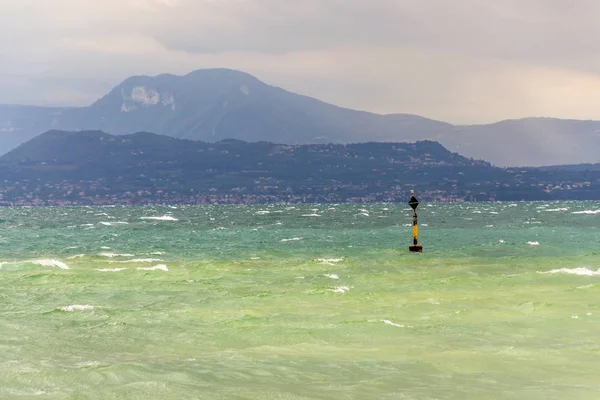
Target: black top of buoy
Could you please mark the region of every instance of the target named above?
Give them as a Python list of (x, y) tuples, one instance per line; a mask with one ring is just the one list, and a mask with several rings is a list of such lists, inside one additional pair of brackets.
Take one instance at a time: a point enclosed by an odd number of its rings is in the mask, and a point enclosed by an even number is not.
[(419, 204), (419, 202), (415, 196), (411, 196), (411, 197), (408, 203), (413, 210), (416, 211), (416, 209)]

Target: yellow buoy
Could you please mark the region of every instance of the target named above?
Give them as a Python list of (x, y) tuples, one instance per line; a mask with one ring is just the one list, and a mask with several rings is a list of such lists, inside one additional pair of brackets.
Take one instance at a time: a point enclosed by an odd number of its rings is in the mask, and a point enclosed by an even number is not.
[(408, 203), (413, 210), (413, 243), (409, 247), (409, 252), (423, 252), (422, 246), (418, 242), (418, 216), (416, 210), (419, 203), (418, 199), (414, 195), (414, 190), (410, 190), (411, 197)]

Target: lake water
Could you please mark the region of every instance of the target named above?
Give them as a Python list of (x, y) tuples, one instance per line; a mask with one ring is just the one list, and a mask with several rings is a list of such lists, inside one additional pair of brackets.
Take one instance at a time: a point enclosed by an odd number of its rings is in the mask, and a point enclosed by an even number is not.
[(0, 216), (0, 399), (513, 399), (600, 399), (600, 202), (519, 203), (422, 204), (418, 210), (424, 254), (410, 254), (412, 211), (405, 205), (316, 205), (34, 208), (1, 208)]

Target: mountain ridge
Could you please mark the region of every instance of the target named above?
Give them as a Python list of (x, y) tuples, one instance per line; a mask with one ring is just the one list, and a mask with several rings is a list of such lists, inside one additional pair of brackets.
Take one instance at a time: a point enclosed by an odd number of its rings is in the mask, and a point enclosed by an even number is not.
[(247, 73), (229, 69), (216, 68), (193, 71), (185, 75), (162, 74), (154, 76), (131, 76), (89, 106), (74, 108), (37, 108), (33, 106), (0, 106), (0, 155), (48, 129), (76, 130), (101, 130), (114, 134), (126, 134), (139, 131), (150, 131), (175, 137), (214, 142), (228, 138), (250, 141), (270, 141), (290, 144), (382, 142), (400, 142), (422, 140), (438, 141), (451, 150), (473, 158), (486, 159), (499, 166), (536, 166), (554, 164), (596, 163), (600, 161), (600, 156), (595, 149), (600, 148), (600, 121), (533, 117), (505, 120), (489, 124), (457, 125), (412, 114), (396, 113), (382, 114), (345, 108), (269, 85)]
[(122, 135), (112, 135), (99, 131), (68, 132), (55, 130), (41, 134), (0, 157), (0, 173), (5, 183), (0, 189), (0, 205), (135, 204), (176, 203), (344, 202), (405, 201), (407, 190), (417, 188), (422, 199), (429, 201), (535, 200), (600, 199), (600, 169), (592, 165), (568, 168), (498, 168), (485, 161), (472, 159), (450, 151), (437, 142), (427, 140), (410, 143), (373, 142), (353, 144), (316, 144), (294, 145), (226, 139), (216, 142), (193, 141), (145, 132)]

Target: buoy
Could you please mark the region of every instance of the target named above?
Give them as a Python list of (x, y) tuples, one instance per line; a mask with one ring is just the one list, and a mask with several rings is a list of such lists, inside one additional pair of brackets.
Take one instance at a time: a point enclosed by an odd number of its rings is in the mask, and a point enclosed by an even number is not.
[(418, 242), (418, 216), (416, 210), (419, 204), (418, 199), (414, 195), (414, 190), (411, 190), (410, 193), (411, 197), (408, 203), (413, 210), (413, 243), (409, 247), (409, 252), (417, 252), (422, 253), (423, 250), (421, 245)]

